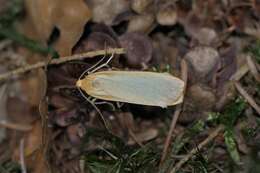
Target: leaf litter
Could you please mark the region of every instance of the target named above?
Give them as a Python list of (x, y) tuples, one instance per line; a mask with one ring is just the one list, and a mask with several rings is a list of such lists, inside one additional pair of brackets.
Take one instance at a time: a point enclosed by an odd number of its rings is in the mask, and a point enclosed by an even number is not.
[[(260, 122), (259, 118), (260, 92), (259, 85), (260, 68), (259, 13), (260, 5), (257, 0), (233, 1), (202, 1), (180, 0), (176, 1), (136, 0), (124, 1), (112, 0), (106, 1), (78, 0), (74, 1), (26, 0), (1, 0), (0, 15), (0, 49), (1, 73), (10, 73), (1, 84), (1, 116), (0, 132), (2, 137), (0, 145), (0, 172), (8, 173), (19, 172), (45, 173), (52, 172), (70, 173), (127, 172), (203, 172), (207, 173), (220, 172), (259, 172), (259, 153)], [(188, 69), (187, 88), (183, 104), (165, 109), (147, 106), (109, 102), (101, 100), (95, 100), (98, 111), (80, 94), (75, 84), (81, 74), (104, 57), (104, 63), (110, 56), (103, 53), (91, 58), (84, 58), (68, 61), (66, 57), (87, 52), (111, 49), (123, 47), (126, 54), (115, 54), (111, 62), (100, 70), (124, 70), (168, 72), (181, 78), (181, 64), (185, 59)], [(167, 153), (161, 162), (167, 134), (177, 108), (180, 116), (175, 118), (176, 124), (172, 130)], [(21, 73), (12, 73), (15, 69), (31, 66), (37, 63), (41, 65)], [(99, 115), (100, 111), (109, 129), (105, 128)], [(59, 63), (51, 63), (65, 58)], [(20, 147), (23, 140), (25, 147)]]

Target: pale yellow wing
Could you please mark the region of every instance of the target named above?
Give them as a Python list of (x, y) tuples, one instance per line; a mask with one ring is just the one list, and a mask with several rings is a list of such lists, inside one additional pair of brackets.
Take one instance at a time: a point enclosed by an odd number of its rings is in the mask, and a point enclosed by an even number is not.
[(182, 102), (184, 86), (184, 82), (178, 78), (175, 77), (167, 73), (145, 72), (126, 71), (104, 71), (91, 74), (82, 80), (77, 81), (77, 85), (80, 87), (87, 93), (91, 96), (101, 99), (106, 100), (124, 102), (138, 104), (156, 106), (165, 107), (177, 104)]

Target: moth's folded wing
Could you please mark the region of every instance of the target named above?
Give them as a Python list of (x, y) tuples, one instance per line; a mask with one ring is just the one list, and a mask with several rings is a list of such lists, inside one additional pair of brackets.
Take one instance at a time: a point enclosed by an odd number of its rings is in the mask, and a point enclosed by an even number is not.
[(101, 99), (115, 101), (146, 105), (165, 107), (170, 105), (174, 105), (179, 103), (182, 101), (182, 97), (184, 85), (183, 81), (168, 74), (163, 73), (141, 72), (120, 72), (111, 71), (104, 73), (96, 73), (95, 84), (96, 89), (103, 92), (98, 92), (93, 94), (93, 96)]

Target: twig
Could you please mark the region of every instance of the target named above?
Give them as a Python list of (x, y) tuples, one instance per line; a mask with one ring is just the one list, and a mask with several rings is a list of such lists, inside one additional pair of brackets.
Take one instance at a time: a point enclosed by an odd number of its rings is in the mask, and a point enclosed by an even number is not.
[(258, 71), (254, 61), (253, 61), (251, 56), (249, 55), (246, 57), (247, 61), (247, 62), (249, 69), (256, 81), (260, 83), (260, 73)]
[(224, 128), (224, 126), (220, 125), (209, 135), (209, 136), (196, 147), (191, 150), (184, 158), (179, 161), (176, 165), (170, 172), (171, 173), (176, 173), (176, 171), (178, 171), (182, 166), (184, 164), (196, 153), (200, 150), (215, 138)]
[(21, 169), (22, 173), (27, 173), (24, 157), (24, 140), (23, 138), (20, 142), (20, 149), (19, 147), (20, 151), (20, 159)]
[(181, 105), (177, 105), (174, 113), (170, 128), (168, 132), (167, 137), (165, 141), (162, 155), (160, 163), (161, 166), (164, 161), (167, 155), (167, 152), (170, 145), (172, 139), (172, 135), (176, 125), (178, 119), (182, 109)]
[(131, 129), (130, 127), (128, 130), (129, 132), (130, 137), (134, 140), (132, 141), (135, 141), (140, 147), (144, 147), (144, 146), (140, 140), (139, 140)]
[[(174, 131), (177, 121), (182, 110), (182, 104), (178, 105), (177, 105), (175, 110), (171, 124), (167, 137), (165, 141), (163, 150), (162, 155), (160, 162), (160, 164), (161, 166), (166, 157), (168, 149), (170, 145), (172, 139), (172, 135)], [(183, 96), (185, 93), (187, 82), (188, 72), (188, 68), (187, 64), (185, 60), (182, 60), (181, 65), (182, 80), (183, 80), (185, 84), (184, 89), (184, 91)]]
[(28, 125), (24, 125), (10, 122), (2, 121), (0, 121), (0, 128), (3, 127), (1, 128), (5, 128), (21, 131), (30, 131), (32, 128), (32, 126)]
[(117, 160), (118, 160), (118, 157), (113, 154), (109, 151), (103, 147), (101, 146), (96, 147), (103, 151), (111, 157), (112, 159)]
[[(111, 49), (103, 50), (93, 51), (85, 53), (73, 55), (71, 56), (61, 57), (58, 59), (53, 59), (47, 64), (51, 65), (55, 65), (64, 63), (69, 61), (76, 60), (81, 60), (85, 58), (88, 58), (102, 55), (111, 54), (124, 54), (125, 52), (123, 48), (113, 48), (115, 49)], [(45, 67), (47, 62), (43, 61), (30, 65), (27, 65), (6, 73), (0, 75), (0, 81), (5, 80), (15, 75), (16, 75), (30, 71), (35, 69)]]
[(246, 64), (245, 64), (239, 68), (236, 73), (231, 76), (230, 80), (235, 81), (239, 81), (242, 77), (248, 73), (249, 69), (248, 65)]
[(234, 83), (236, 88), (238, 91), (247, 101), (256, 111), (260, 116), (260, 108), (254, 100), (246, 91), (241, 85), (239, 82), (236, 82)]

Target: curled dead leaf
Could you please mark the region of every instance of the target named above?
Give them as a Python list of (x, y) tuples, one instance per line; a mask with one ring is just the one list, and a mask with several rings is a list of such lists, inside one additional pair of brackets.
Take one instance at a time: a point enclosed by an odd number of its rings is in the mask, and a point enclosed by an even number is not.
[(197, 38), (198, 42), (202, 45), (210, 45), (214, 42), (212, 41), (216, 41), (217, 37), (217, 33), (215, 32), (216, 31), (210, 28), (204, 27), (205, 28), (201, 28), (197, 31), (199, 32), (195, 32), (191, 33), (191, 37), (192, 35), (196, 40)]
[(77, 117), (78, 113), (77, 115), (77, 109), (68, 109), (70, 110), (57, 109), (57, 110), (53, 112), (52, 118), (54, 119), (54, 123), (55, 123), (60, 126), (63, 127), (67, 126), (71, 124), (75, 121), (78, 116)]
[(152, 44), (149, 38), (146, 36), (142, 34), (138, 33), (126, 33), (119, 37), (120, 44), (127, 50), (126, 61), (129, 66), (139, 68), (146, 64), (151, 60), (152, 56), (153, 49)]
[(154, 23), (154, 15), (152, 14), (144, 14), (142, 15), (137, 15), (131, 18), (128, 24), (127, 32), (136, 32), (147, 33), (151, 28)]
[(130, 6), (130, 1), (128, 0), (86, 0), (86, 1), (90, 8), (92, 12), (92, 20), (97, 23), (104, 23), (108, 25), (111, 25), (116, 16), (125, 11), (129, 10)]
[(147, 7), (153, 3), (153, 0), (131, 0), (131, 7), (136, 13), (140, 13), (139, 14), (144, 12), (147, 8)]
[(170, 3), (166, 3), (162, 5), (159, 8), (159, 10), (156, 15), (157, 22), (162, 25), (172, 25), (176, 24), (177, 20), (177, 11), (175, 5), (176, 4)]
[(201, 79), (206, 80), (212, 72), (216, 71), (218, 66), (220, 62), (220, 59), (218, 51), (213, 48), (209, 47), (205, 47), (201, 46), (202, 47), (197, 47), (189, 51), (185, 56), (185, 58), (190, 65), (191, 65), (193, 71), (192, 73), (192, 77)]
[(87, 5), (83, 0), (72, 0), (74, 1), (66, 0), (26, 0), (25, 3), (26, 8), (27, 16), (25, 23), (25, 31), (29, 37), (33, 37), (32, 36), (46, 44), (54, 28), (56, 27), (60, 30), (60, 35), (55, 45), (58, 52), (61, 56), (70, 55), (72, 47), (76, 44), (80, 37), (83, 32), (86, 22), (90, 19), (91, 15)]
[(70, 141), (73, 145), (77, 145), (81, 144), (82, 141), (81, 140), (85, 134), (86, 133), (86, 129), (84, 128), (82, 124), (78, 123), (79, 124), (76, 124), (68, 126), (67, 130), (67, 134)]
[(101, 50), (107, 48), (105, 49), (112, 48), (116, 48), (118, 45), (116, 41), (109, 35), (105, 33), (101, 32), (93, 32), (86, 38), (88, 39), (83, 40), (80, 44), (76, 51), (79, 52), (84, 52), (97, 50)]
[(216, 103), (216, 97), (213, 91), (213, 89), (208, 87), (208, 86), (200, 84), (196, 84), (192, 86), (188, 89), (188, 94), (191, 98), (194, 104), (196, 105), (197, 109), (202, 110), (207, 110), (212, 111), (212, 107), (213, 109)]
[(129, 140), (127, 143), (129, 144), (127, 145), (132, 145), (136, 143), (136, 141), (141, 142), (142, 144), (142, 142), (146, 142), (153, 139), (157, 137), (159, 133), (157, 129), (151, 128), (149, 129), (147, 129), (142, 132), (135, 134), (136, 140), (137, 141), (133, 140), (131, 137)]

